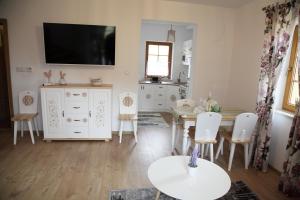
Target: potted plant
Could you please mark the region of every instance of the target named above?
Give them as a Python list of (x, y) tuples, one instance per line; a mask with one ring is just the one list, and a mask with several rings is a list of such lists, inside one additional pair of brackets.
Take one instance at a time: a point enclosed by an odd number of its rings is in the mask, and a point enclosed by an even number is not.
[(188, 174), (191, 176), (195, 176), (197, 170), (198, 164), (197, 166), (198, 151), (199, 153), (198, 149), (197, 145), (196, 145), (193, 150), (189, 161), (188, 168)]

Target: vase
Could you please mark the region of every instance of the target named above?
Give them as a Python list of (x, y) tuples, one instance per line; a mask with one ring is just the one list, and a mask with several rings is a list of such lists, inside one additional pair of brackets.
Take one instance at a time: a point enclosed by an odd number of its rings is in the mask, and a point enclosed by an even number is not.
[(188, 166), (187, 169), (189, 175), (193, 177), (196, 176), (198, 168), (199, 167), (192, 167)]

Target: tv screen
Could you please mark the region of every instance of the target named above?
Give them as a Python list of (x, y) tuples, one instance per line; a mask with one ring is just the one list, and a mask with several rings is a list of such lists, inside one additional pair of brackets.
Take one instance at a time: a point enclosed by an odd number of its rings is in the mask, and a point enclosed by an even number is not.
[(86, 25), (72, 24), (48, 23), (43, 23), (44, 35), (44, 39), (45, 53), (46, 63), (53, 64), (76, 64), (99, 65), (115, 65), (115, 40), (116, 28), (112, 26)]

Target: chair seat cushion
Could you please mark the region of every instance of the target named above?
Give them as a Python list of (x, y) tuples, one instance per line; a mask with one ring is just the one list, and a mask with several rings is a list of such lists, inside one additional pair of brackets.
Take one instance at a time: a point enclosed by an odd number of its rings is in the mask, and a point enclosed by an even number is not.
[(21, 114), (22, 113), (14, 115), (11, 119), (13, 121), (20, 121), (24, 120), (28, 121), (31, 120), (39, 114), (37, 113), (23, 113)]
[(119, 116), (119, 120), (126, 121), (137, 120), (137, 118), (136, 114), (120, 114)]
[(232, 132), (230, 131), (224, 131), (219, 133), (222, 135), (220, 136), (225, 137), (223, 138), (230, 142), (237, 143), (243, 143), (241, 144), (246, 143), (250, 143), (250, 140), (246, 140), (242, 141), (243, 140), (232, 140)]
[(205, 144), (211, 143), (215, 143), (218, 141), (214, 140), (203, 140), (205, 139), (199, 140), (195, 140), (195, 126), (191, 126), (189, 129), (189, 130), (188, 134), (191, 139), (196, 143)]

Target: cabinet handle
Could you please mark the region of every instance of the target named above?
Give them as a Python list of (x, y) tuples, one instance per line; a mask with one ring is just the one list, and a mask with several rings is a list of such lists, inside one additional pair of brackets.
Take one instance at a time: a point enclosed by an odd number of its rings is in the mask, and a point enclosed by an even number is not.
[(79, 109), (81, 107), (72, 107), (75, 109)]
[(72, 120), (78, 122), (78, 121), (82, 121), (80, 120)]
[(81, 94), (75, 94), (77, 93), (71, 95), (75, 96), (79, 96)]
[(89, 111), (89, 117), (91, 117), (91, 111)]
[(157, 95), (160, 96), (164, 96), (161, 94)]
[(79, 131), (74, 131), (73, 133), (78, 134), (82, 133)]
[(161, 86), (159, 86), (159, 88), (164, 88)]
[(64, 117), (64, 111), (62, 111), (62, 117)]
[(163, 104), (158, 104), (160, 106)]

